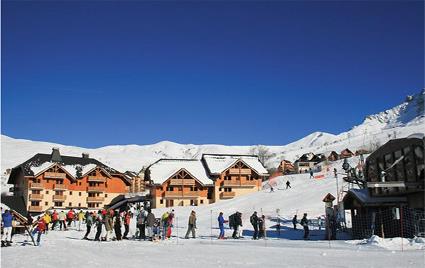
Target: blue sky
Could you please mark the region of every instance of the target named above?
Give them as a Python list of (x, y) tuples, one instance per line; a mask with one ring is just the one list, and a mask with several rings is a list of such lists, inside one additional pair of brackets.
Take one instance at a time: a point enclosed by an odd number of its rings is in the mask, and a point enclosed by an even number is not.
[(272, 145), (285, 144), (316, 131), (339, 133), (362, 121), (365, 116), (399, 104), (406, 95), (419, 92), (424, 85), (424, 13), (423, 2), (382, 1), (274, 2), (205, 2), (136, 2), (93, 1), (89, 2), (13, 2), (2, 3), (2, 133), (12, 137), (55, 142), (92, 148), (112, 144), (148, 144), (164, 140), (194, 144), (213, 143), (233, 145), (267, 144)]

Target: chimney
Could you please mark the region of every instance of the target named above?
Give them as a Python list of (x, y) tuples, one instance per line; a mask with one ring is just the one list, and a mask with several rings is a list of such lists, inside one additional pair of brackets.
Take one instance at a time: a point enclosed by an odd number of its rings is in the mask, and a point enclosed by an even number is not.
[(82, 153), (82, 158), (88, 159), (89, 158), (89, 154), (87, 153)]
[(59, 150), (59, 148), (55, 147), (53, 149), (52, 147), (51, 161), (54, 162), (62, 162), (62, 160)]

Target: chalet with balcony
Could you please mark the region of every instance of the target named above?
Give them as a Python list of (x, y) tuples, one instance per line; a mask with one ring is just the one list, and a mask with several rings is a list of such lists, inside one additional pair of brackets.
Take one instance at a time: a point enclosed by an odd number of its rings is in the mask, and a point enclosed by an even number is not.
[(269, 176), (267, 171), (257, 156), (247, 155), (235, 155), (213, 154), (204, 154), (201, 160), (204, 165), (209, 176), (213, 182), (212, 197), (212, 201), (216, 202), (220, 200), (227, 199), (258, 191), (261, 189), (263, 180)]
[[(382, 237), (393, 237), (402, 235), (405, 237), (412, 237), (419, 234), (414, 232), (422, 228), (422, 235), (424, 231), (423, 221), (425, 223), (425, 198), (424, 191), (425, 187), (424, 174), (425, 167), (424, 156), (424, 140), (420, 138), (411, 137), (409, 138), (397, 139), (391, 140), (372, 153), (366, 160), (364, 172), (366, 182), (366, 186), (362, 189), (350, 189), (344, 198), (344, 208), (351, 211), (353, 233), (355, 238), (363, 238), (368, 235), (374, 230), (376, 234)], [(375, 219), (375, 226), (373, 226), (372, 219)]]
[(314, 168), (315, 164), (316, 164), (320, 162), (318, 157), (313, 153), (308, 153), (304, 154), (298, 159), (294, 162), (295, 173), (304, 173), (309, 172), (309, 170)]
[(152, 198), (152, 207), (156, 208), (177, 206), (202, 205), (211, 203), (212, 199), (212, 190), (213, 182), (209, 177), (201, 161), (192, 159), (161, 159), (148, 167), (145, 172), (145, 178), (149, 184), (147, 186), (150, 190), (150, 194)]
[(100, 208), (107, 204), (115, 197), (120, 194), (127, 193), (129, 190), (130, 182), (124, 174), (84, 154), (80, 157), (70, 156), (62, 156), (57, 148), (54, 147), (51, 154), (37, 154), (28, 160), (12, 169), (8, 180), (8, 184), (13, 184), (12, 190), (14, 195), (23, 197), (27, 206), (28, 211), (32, 213), (38, 213), (50, 208)]
[(336, 151), (332, 151), (327, 158), (329, 162), (330, 161), (335, 161), (339, 160), (339, 155)]
[(130, 193), (141, 193), (145, 191), (144, 172), (144, 171), (139, 173), (131, 171), (126, 171), (124, 174), (126, 175), (128, 179), (131, 183), (130, 188)]
[(282, 160), (279, 165), (278, 167), (278, 171), (279, 171), (283, 174), (290, 174), (295, 172), (295, 168), (293, 163), (287, 160)]

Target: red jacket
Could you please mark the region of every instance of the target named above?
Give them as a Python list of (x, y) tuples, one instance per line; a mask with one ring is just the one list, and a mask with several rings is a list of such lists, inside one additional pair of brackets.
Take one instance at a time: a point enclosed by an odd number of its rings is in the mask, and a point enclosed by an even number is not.
[(54, 212), (52, 216), (52, 220), (55, 221), (59, 220), (58, 219), (58, 213), (56, 212)]
[(129, 225), (130, 225), (130, 223), (131, 215), (128, 213), (127, 212), (125, 216), (125, 220), (124, 224)]
[(72, 210), (70, 210), (67, 215), (68, 220), (69, 219), (73, 219), (74, 218), (74, 214)]
[(44, 232), (46, 229), (46, 225), (44, 220), (43, 218), (39, 220), (37, 226), (37, 227), (40, 232)]

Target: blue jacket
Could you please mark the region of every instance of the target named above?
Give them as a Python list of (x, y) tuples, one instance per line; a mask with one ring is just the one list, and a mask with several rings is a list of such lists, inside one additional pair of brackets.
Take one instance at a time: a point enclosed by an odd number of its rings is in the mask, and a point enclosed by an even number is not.
[(11, 216), (10, 212), (6, 212), (2, 214), (2, 220), (5, 228), (6, 227), (12, 227), (12, 214)]
[(218, 217), (219, 227), (223, 227), (224, 225), (224, 221), (225, 221), (223, 217), (224, 216), (219, 215), (221, 216)]

